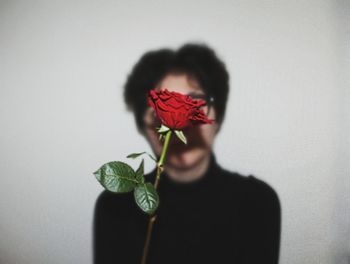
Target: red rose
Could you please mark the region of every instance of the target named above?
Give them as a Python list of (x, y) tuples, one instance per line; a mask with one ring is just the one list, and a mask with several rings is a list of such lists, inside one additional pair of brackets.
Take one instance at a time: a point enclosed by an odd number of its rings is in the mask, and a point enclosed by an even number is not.
[(171, 92), (166, 89), (158, 91), (152, 90), (149, 91), (147, 103), (154, 109), (157, 116), (161, 121), (163, 125), (167, 126), (168, 128), (176, 130), (180, 130), (188, 126), (191, 126), (195, 124), (204, 124), (206, 123), (211, 124), (214, 120), (208, 118), (200, 107), (206, 104), (206, 102), (202, 100), (192, 99), (190, 96), (175, 92)]

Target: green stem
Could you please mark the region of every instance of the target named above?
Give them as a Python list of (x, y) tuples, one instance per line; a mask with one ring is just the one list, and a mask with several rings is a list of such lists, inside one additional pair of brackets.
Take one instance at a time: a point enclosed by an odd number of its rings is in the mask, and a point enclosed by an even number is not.
[[(160, 158), (157, 164), (157, 173), (154, 185), (156, 190), (157, 189), (159, 182), (161, 172), (162, 174), (163, 169), (163, 165), (165, 161), (167, 151), (171, 136), (172, 132), (172, 130), (168, 130), (166, 134), (165, 139)], [(151, 238), (153, 226), (155, 221), (157, 217), (156, 213), (155, 215), (151, 216), (150, 217), (147, 230), (146, 239), (143, 251), (142, 259), (141, 260), (141, 264), (146, 264), (147, 257)]]
[[(172, 132), (172, 130), (168, 130), (165, 136), (165, 139), (161, 154), (159, 161), (157, 164), (157, 165), (159, 169), (157, 172), (156, 180), (156, 184), (158, 180), (159, 182), (160, 175), (163, 169), (163, 165), (165, 161), (166, 157), (166, 155), (168, 148)], [(155, 184), (156, 188), (158, 184), (157, 185)]]

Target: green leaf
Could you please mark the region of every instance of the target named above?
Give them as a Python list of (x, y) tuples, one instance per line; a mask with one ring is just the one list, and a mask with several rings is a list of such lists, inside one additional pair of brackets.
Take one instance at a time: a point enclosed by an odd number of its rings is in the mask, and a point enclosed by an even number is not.
[(138, 183), (140, 183), (136, 178), (136, 174), (132, 167), (125, 163), (118, 161), (113, 161), (105, 164), (101, 166), (98, 170), (94, 172), (95, 177), (101, 184), (104, 188), (112, 192), (121, 193), (129, 192), (133, 190)]
[(96, 170), (98, 171), (93, 172), (93, 173), (98, 181), (101, 182), (101, 179), (102, 177), (100, 169)]
[(187, 140), (182, 130), (175, 130), (175, 134), (177, 135), (180, 140), (186, 144), (187, 144)]
[(132, 158), (134, 159), (140, 156), (140, 155), (147, 154), (151, 159), (157, 163), (157, 159), (153, 156), (147, 152), (145, 151), (143, 152), (137, 153), (133, 153), (128, 155), (127, 158)]
[(134, 197), (137, 204), (143, 211), (150, 215), (154, 213), (158, 207), (159, 203), (159, 197), (157, 192), (154, 186), (150, 183), (144, 183), (137, 185), (134, 190)]
[(147, 153), (145, 152), (142, 152), (138, 153), (133, 153), (128, 155), (127, 158), (133, 158), (134, 159), (140, 156), (141, 155)]
[(170, 131), (170, 128), (162, 124), (160, 128), (158, 129), (158, 133), (163, 133), (168, 131), (169, 129)]
[(150, 158), (157, 163), (158, 162), (156, 158), (152, 155), (148, 153), (147, 153)]
[(144, 183), (144, 159), (142, 159), (142, 161), (138, 168), (136, 172), (136, 179), (140, 182)]

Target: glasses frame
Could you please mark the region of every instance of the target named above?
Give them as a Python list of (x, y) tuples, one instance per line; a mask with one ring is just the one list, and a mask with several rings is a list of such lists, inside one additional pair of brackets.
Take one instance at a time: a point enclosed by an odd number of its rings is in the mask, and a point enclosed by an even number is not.
[(201, 100), (205, 101), (207, 106), (207, 110), (205, 114), (208, 116), (210, 112), (211, 107), (214, 101), (214, 97), (206, 94), (190, 93), (191, 94), (186, 94), (190, 97), (195, 100)]

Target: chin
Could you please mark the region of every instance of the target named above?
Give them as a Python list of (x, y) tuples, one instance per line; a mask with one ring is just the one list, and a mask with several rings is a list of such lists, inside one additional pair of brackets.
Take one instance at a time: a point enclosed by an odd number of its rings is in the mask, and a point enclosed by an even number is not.
[(173, 152), (169, 151), (167, 155), (166, 162), (169, 166), (180, 169), (187, 169), (192, 167), (204, 157), (205, 153), (203, 150), (197, 149), (193, 150), (181, 152)]

